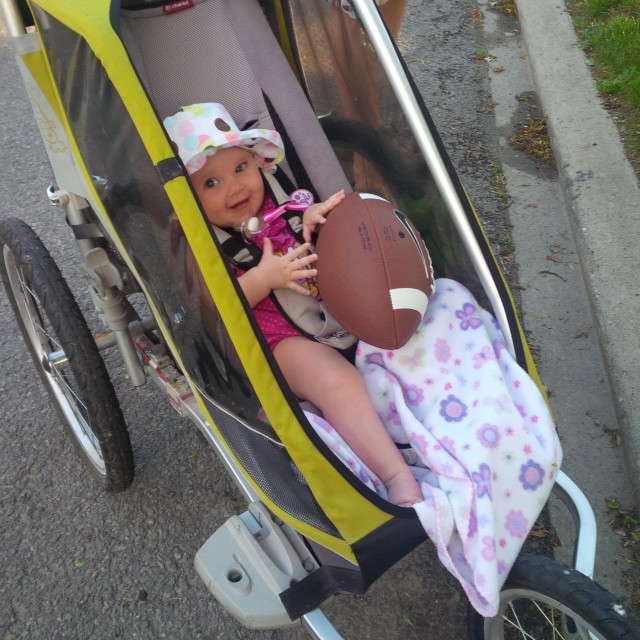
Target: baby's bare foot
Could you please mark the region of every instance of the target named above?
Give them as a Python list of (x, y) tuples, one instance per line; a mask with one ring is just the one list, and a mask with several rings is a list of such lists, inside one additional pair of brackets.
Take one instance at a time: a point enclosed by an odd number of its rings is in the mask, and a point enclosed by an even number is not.
[(393, 504), (404, 507), (410, 507), (423, 500), (421, 491), (410, 469), (408, 467), (391, 478), (385, 484), (388, 494), (388, 500)]

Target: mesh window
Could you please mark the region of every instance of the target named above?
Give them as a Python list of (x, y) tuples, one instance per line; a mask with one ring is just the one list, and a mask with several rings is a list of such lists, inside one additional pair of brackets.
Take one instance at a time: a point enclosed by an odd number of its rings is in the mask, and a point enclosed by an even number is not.
[(336, 531), (318, 507), (309, 490), (299, 479), (284, 450), (242, 426), (241, 420), (259, 431), (266, 426), (258, 420), (260, 405), (224, 326), (215, 313), (201, 314), (197, 290), (185, 269), (185, 242), (158, 174), (125, 107), (99, 61), (83, 38), (38, 8), (36, 16), (66, 114), (88, 172), (101, 178), (100, 196), (104, 207), (170, 331), (189, 374), (204, 391), (240, 421), (206, 402), (217, 424), (238, 458), (263, 491), (284, 511), (328, 534), (337, 535)]

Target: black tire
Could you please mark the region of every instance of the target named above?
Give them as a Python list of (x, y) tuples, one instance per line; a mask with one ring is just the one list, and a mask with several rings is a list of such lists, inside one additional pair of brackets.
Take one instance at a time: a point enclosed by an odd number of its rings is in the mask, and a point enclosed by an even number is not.
[(470, 639), (475, 640), (513, 640), (522, 638), (544, 640), (554, 639), (559, 640), (597, 638), (603, 640), (640, 640), (640, 623), (625, 606), (606, 590), (576, 570), (570, 569), (546, 557), (524, 554), (519, 557), (511, 571), (500, 594), (500, 611), (495, 618), (483, 618), (474, 610), (470, 608), (469, 623)]
[[(395, 146), (386, 142), (384, 138), (376, 129), (355, 120), (334, 116), (320, 118), (320, 123), (352, 187), (360, 191), (372, 192), (392, 202), (396, 202), (406, 193), (417, 199), (423, 195), (424, 185), (414, 176), (415, 170), (411, 168)], [(357, 161), (361, 163), (357, 180), (354, 171), (354, 166)]]
[[(72, 439), (92, 474), (103, 488), (110, 492), (120, 492), (132, 483), (134, 472), (133, 455), (127, 428), (111, 381), (92, 334), (66, 282), (45, 246), (28, 225), (17, 219), (7, 219), (0, 222), (0, 275), (23, 336), (47, 390)], [(54, 353), (59, 353), (58, 364), (52, 364), (50, 356)]]

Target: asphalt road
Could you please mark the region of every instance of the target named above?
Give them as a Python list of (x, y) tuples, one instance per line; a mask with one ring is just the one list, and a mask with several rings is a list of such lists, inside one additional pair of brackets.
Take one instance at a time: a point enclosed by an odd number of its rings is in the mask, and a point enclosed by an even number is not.
[[(95, 639), (306, 638), (301, 628), (263, 632), (245, 630), (215, 602), (193, 569), (193, 556), (209, 535), (231, 515), (243, 511), (245, 506), (224, 471), (193, 426), (176, 415), (155, 387), (131, 388), (116, 358), (107, 359), (130, 430), (136, 461), (136, 479), (131, 489), (115, 497), (101, 492), (84, 469), (41, 387), (3, 291), (0, 295), (0, 350), (3, 366), (0, 371), (0, 639), (90, 638)], [(494, 193), (493, 142), (487, 130), (487, 116), (480, 111), (491, 102), (486, 75), (476, 62), (483, 32), (473, 27), (468, 10), (475, 5), (465, 0), (426, 3), (410, 1), (399, 42), (478, 211), (486, 220), (492, 238), (499, 238), (506, 223)], [(465, 637), (466, 601), (454, 579), (440, 567), (431, 545), (425, 544), (386, 574), (362, 597), (336, 598), (324, 610), (346, 638), (424, 639), (451, 640)], [(52, 177), (6, 38), (0, 42), (0, 197), (3, 216), (23, 217), (42, 236), (87, 312), (90, 308), (75, 250), (60, 211), (50, 207), (44, 193)]]

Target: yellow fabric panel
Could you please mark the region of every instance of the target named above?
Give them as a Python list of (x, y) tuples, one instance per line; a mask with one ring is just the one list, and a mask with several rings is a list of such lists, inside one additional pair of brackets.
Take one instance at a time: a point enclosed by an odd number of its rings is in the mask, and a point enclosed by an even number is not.
[(55, 113), (59, 120), (63, 120), (56, 92), (51, 81), (51, 77), (43, 55), (42, 50), (21, 54), (21, 59), (31, 74), (49, 104)]

